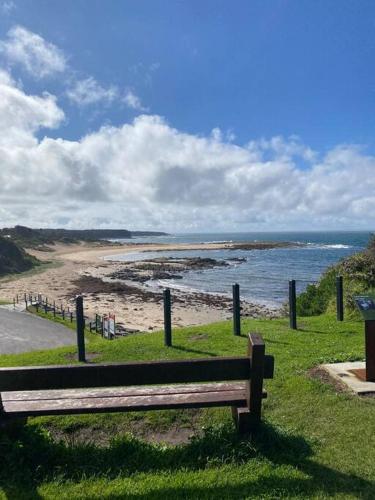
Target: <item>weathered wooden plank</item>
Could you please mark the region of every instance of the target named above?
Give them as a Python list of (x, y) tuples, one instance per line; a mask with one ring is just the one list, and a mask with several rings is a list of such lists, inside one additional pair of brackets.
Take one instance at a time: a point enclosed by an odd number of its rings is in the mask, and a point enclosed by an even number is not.
[(263, 390), (263, 376), (265, 360), (265, 345), (263, 339), (257, 334), (249, 334), (249, 342), (248, 346), (252, 364), (252, 374), (249, 383), (248, 406), (250, 411), (251, 423), (256, 425), (261, 419), (262, 392)]
[(116, 397), (136, 396), (147, 395), (177, 394), (192, 393), (219, 392), (245, 390), (246, 386), (245, 382), (228, 382), (226, 383), (214, 383), (192, 384), (165, 386), (142, 387), (134, 386), (123, 388), (80, 389), (32, 391), (18, 391), (4, 392), (1, 394), (4, 401), (30, 401), (60, 399), (74, 399)]
[(246, 405), (246, 398), (243, 390), (235, 391), (223, 391), (200, 393), (176, 394), (152, 395), (106, 398), (64, 399), (43, 400), (31, 401), (4, 401), (3, 406), (3, 412), (5, 416), (19, 417), (24, 416), (75, 414), (105, 412), (130, 411), (144, 411), (162, 409), (191, 408), (206, 407), (229, 406), (235, 406), (240, 407)]
[[(248, 357), (232, 357), (230, 358), (210, 358), (182, 360), (173, 360), (146, 362), (138, 362), (119, 364), (106, 364), (28, 367), (8, 368), (0, 368), (0, 392), (7, 391), (55, 389), (82, 388), (161, 384), (199, 382), (211, 382), (227, 380), (248, 380), (251, 375), (251, 363)], [(266, 356), (264, 366), (264, 378), (273, 378), (273, 356)]]

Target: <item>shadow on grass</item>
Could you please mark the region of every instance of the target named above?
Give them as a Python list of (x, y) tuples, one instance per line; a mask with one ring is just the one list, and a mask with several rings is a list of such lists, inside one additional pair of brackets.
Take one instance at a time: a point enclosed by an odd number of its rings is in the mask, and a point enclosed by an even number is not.
[(195, 349), (183, 347), (181, 346), (174, 345), (170, 347), (174, 348), (173, 349), (182, 351), (190, 353), (207, 355), (208, 356), (213, 357), (217, 357), (217, 353), (215, 353), (207, 351)]
[[(352, 474), (346, 474), (312, 461), (312, 450), (309, 444), (303, 437), (284, 432), (264, 423), (253, 438), (238, 438), (231, 425), (209, 428), (199, 437), (193, 438), (188, 444), (172, 447), (146, 443), (130, 435), (118, 437), (107, 448), (81, 444), (71, 445), (53, 442), (47, 433), (38, 426), (28, 426), (18, 431), (16, 435), (0, 434), (0, 486), (8, 499), (19, 498), (40, 498), (37, 489), (40, 484), (58, 479), (63, 485), (63, 481), (79, 482), (83, 478), (104, 479), (109, 480), (139, 472), (149, 473), (203, 470), (208, 467), (219, 467), (223, 465), (241, 465), (255, 460), (273, 464), (273, 472), (256, 479), (245, 477), (236, 485), (198, 487), (188, 486), (170, 487), (155, 491), (155, 496), (167, 498), (239, 498), (250, 495), (259, 497), (275, 491), (279, 492), (280, 496), (321, 494), (328, 495), (342, 494), (353, 495), (357, 498), (371, 498), (370, 493), (374, 491), (375, 484)], [(278, 474), (277, 466), (291, 466), (305, 474), (306, 478), (285, 477), (285, 472)], [(127, 496), (126, 498), (150, 498), (154, 495)]]

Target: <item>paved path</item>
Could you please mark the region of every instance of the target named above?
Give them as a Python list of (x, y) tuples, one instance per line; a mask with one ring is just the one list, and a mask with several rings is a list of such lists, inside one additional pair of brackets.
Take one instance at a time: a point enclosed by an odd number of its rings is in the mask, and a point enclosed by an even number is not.
[(35, 350), (50, 349), (66, 345), (74, 345), (76, 341), (74, 331), (56, 323), (40, 318), (29, 313), (10, 310), (4, 307), (0, 307), (0, 354), (17, 353), (26, 352)]

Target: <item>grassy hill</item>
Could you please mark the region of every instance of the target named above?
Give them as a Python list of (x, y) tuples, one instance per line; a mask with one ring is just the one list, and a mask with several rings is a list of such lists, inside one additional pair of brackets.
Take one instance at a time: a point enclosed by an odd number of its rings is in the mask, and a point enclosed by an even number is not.
[(29, 255), (21, 248), (15, 243), (9, 239), (0, 236), (0, 277), (9, 274), (18, 273), (26, 271), (38, 264), (38, 260), (35, 258)]
[[(212, 409), (123, 414), (31, 418), (24, 430), (10, 435), (0, 433), (0, 490), (5, 498), (112, 498), (154, 499), (251, 498), (353, 498), (371, 499), (375, 497), (375, 451), (373, 443), (375, 432), (375, 398), (360, 398), (342, 391), (316, 375), (313, 369), (320, 363), (363, 359), (364, 347), (363, 324), (358, 321), (336, 322), (334, 315), (325, 315), (299, 319), (299, 331), (290, 331), (287, 320), (247, 320), (243, 322), (243, 332), (254, 331), (261, 333), (265, 339), (267, 352), (275, 356), (275, 379), (266, 383), (269, 398), (264, 401), (264, 422), (260, 432), (251, 439), (239, 439), (234, 430), (229, 409)], [(93, 362), (181, 358), (245, 354), (247, 346), (247, 336), (233, 337), (230, 322), (174, 330), (174, 347), (164, 348), (162, 333), (143, 333), (110, 342), (88, 334), (87, 347)], [(0, 366), (72, 363), (76, 349), (68, 347), (49, 351), (16, 355), (0, 356)], [(174, 431), (183, 436), (194, 434), (194, 438), (177, 445), (154, 443), (157, 437), (162, 440)]]
[(343, 276), (344, 282), (344, 294), (345, 310), (349, 315), (359, 317), (353, 298), (354, 295), (366, 293), (371, 293), (375, 291), (375, 237), (373, 237), (364, 251), (355, 254), (347, 258), (328, 268), (323, 274), (317, 285), (308, 285), (306, 291), (300, 294), (297, 299), (297, 313), (300, 315), (318, 315), (328, 311), (333, 311), (335, 306), (336, 288), (336, 276)]

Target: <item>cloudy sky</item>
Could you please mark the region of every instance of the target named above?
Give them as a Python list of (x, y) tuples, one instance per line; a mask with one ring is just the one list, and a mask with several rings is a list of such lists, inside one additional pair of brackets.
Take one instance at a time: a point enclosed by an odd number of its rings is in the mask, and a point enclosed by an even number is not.
[(371, 0), (273, 0), (265, 1), (177, 0), (67, 0), (63, 2), (35, 0), (0, 0), (0, 226), (23, 224), (35, 227), (110, 227), (136, 229), (159, 229), (173, 232), (334, 229), (374, 229), (375, 199), (375, 3)]

